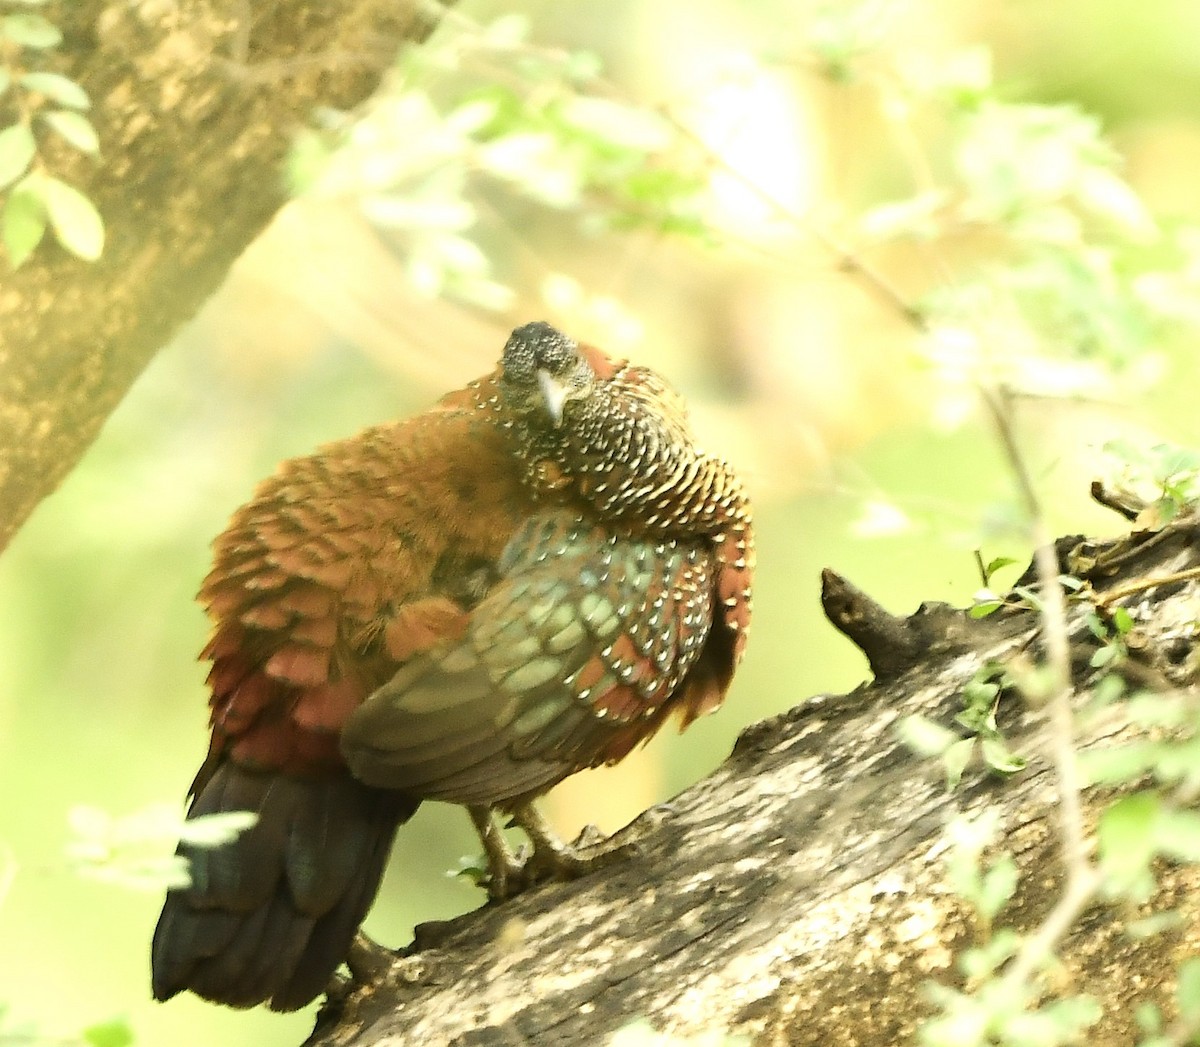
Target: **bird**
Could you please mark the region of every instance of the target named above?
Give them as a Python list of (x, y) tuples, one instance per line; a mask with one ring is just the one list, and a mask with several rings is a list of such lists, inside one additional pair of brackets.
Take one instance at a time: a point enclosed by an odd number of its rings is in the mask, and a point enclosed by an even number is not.
[[(192, 883), (168, 891), (152, 943), (152, 990), (160, 1001), (187, 990), (218, 1004), (289, 1011), (305, 1006), (329, 986), (376, 894), (397, 830), (427, 800), (466, 806), (484, 844), (494, 898), (517, 891), (531, 867), (567, 876), (587, 871), (587, 857), (554, 840), (531, 802), (573, 772), (619, 761), (675, 714), (682, 728), (722, 704), (747, 642), (755, 558), (750, 500), (732, 466), (697, 445), (682, 398), (662, 378), (536, 321), (513, 330), (496, 369), (413, 418), (374, 427), (281, 464), (215, 539), (213, 565), (198, 594), (213, 624), (208, 645), (211, 741), (189, 793), (188, 819), (235, 811), (253, 811), (255, 823), (219, 847), (180, 842)], [(508, 849), (494, 816), (510, 815), (531, 839), (534, 854), (523, 862)]]

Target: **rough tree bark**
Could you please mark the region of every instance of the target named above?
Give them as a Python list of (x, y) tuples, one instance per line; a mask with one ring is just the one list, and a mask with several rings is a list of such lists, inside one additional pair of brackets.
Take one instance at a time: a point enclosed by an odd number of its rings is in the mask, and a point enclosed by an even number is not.
[[(365, 980), (324, 1012), (307, 1046), (592, 1044), (641, 1015), (658, 1030), (682, 1035), (723, 1028), (764, 1044), (891, 1046), (905, 1043), (930, 1008), (921, 986), (930, 979), (959, 985), (954, 959), (975, 935), (970, 914), (944, 884), (945, 827), (954, 814), (994, 806), (1004, 817), (1003, 847), (1013, 853), (1021, 872), (1020, 887), (997, 922), (1021, 930), (1035, 926), (1054, 904), (1062, 882), (1054, 775), (1043, 751), (1048, 729), (1042, 711), (1006, 692), (998, 712), (1006, 737), (1030, 762), (1025, 770), (1005, 781), (972, 764), (956, 791), (948, 794), (940, 767), (909, 752), (897, 737), (896, 724), (914, 712), (951, 726), (965, 684), (989, 659), (1038, 658), (1041, 644), (1037, 612), (1018, 605), (979, 621), (946, 606), (924, 606), (908, 619), (896, 619), (827, 571), (826, 613), (870, 655), (877, 680), (846, 695), (822, 695), (744, 732), (727, 762), (710, 777), (624, 830), (635, 845), (633, 856), (575, 883), (552, 884), (445, 924), (420, 927), (406, 956), (358, 974)], [(1200, 523), (1190, 519), (1103, 545), (1072, 536), (1056, 543), (1063, 570), (1089, 580), (1088, 598), (1071, 605), (1070, 634), (1079, 701), (1083, 703), (1096, 641), (1083, 621), (1088, 609), (1123, 604), (1137, 619), (1122, 671), (1131, 681), (1166, 691), (1193, 688), (1198, 589), (1187, 574), (1154, 587), (1145, 581), (1195, 569)], [(1105, 1017), (1088, 1035), (1094, 1047), (1136, 1043), (1133, 1007), (1149, 999), (1172, 1013), (1173, 970), (1200, 942), (1196, 867), (1164, 867), (1154, 902), (1136, 911), (1097, 906), (1084, 915), (1065, 942), (1060, 990), (1089, 992), (1103, 1002)], [(1117, 703), (1107, 714), (1081, 719), (1079, 745), (1107, 745), (1128, 732)], [(1184, 917), (1172, 930), (1139, 941), (1122, 933), (1133, 918), (1173, 907)], [(1086, 793), (1088, 819), (1113, 792)]]
[(422, 40), (432, 28), (431, 5), (417, 0), (279, 0), (261, 5), (245, 0), (139, 0), (78, 0), (54, 7), (65, 42), (50, 54), (53, 65), (83, 85), (91, 97), (103, 154), (99, 164), (64, 150), (49, 153), (51, 171), (84, 189), (104, 215), (108, 239), (102, 260), (91, 266), (46, 243), (19, 272), (6, 272), (0, 292), (0, 550), (38, 503), (68, 473), (149, 359), (212, 293), (239, 254), (286, 200), (282, 165), (291, 135), (319, 105), (350, 108), (371, 94), (404, 40)]

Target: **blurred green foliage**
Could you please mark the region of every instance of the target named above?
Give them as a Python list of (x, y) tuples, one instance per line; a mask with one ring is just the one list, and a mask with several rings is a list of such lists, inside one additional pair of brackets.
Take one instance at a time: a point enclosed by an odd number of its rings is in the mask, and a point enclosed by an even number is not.
[[(38, 1034), (119, 1044), (126, 1014), (137, 1044), (297, 1044), (312, 1017), (224, 1011), (190, 998), (151, 1005), (146, 953), (161, 897), (79, 877), (70, 869), (68, 812), (85, 804), (118, 817), (182, 797), (205, 748), (204, 668), (194, 662), (207, 626), (192, 598), (208, 565), (207, 543), (275, 462), (377, 421), (416, 411), (458, 381), (464, 337), (444, 320), (425, 330), (417, 298), (441, 293), (501, 312), (491, 348), (498, 352), (507, 320), (546, 310), (535, 291), (556, 270), (641, 314), (653, 335), (629, 351), (688, 391), (702, 424), (742, 449), (758, 506), (759, 563), (753, 643), (726, 708), (687, 732), (652, 742), (647, 772), (624, 769), (635, 808), (678, 791), (720, 762), (744, 724), (790, 707), (812, 692), (849, 689), (866, 673), (859, 656), (824, 624), (817, 603), (819, 569), (832, 564), (897, 611), (931, 598), (967, 604), (980, 583), (972, 550), (1027, 556), (998, 450), (953, 394), (969, 399), (980, 370), (1028, 390), (1033, 473), (1045, 489), (1051, 528), (1112, 531), (1120, 524), (1088, 505), (1078, 445), (1116, 425), (1112, 408), (1084, 381), (1123, 365), (1127, 390), (1152, 392), (1132, 423), (1181, 443), (1200, 441), (1193, 401), (1198, 369), (1190, 344), (1156, 322), (1194, 312), (1197, 209), (1156, 226), (1133, 189), (1179, 200), (1157, 171), (1123, 170), (1109, 137), (1133, 146), (1168, 112), (1173, 143), (1200, 141), (1200, 118), (1144, 84), (1147, 56), (1174, 51), (1197, 15), (1183, 3), (1106, 4), (1103, 17), (1068, 0), (1019, 9), (997, 2), (919, 4), (902, 16), (889, 3), (822, 4), (812, 38), (794, 29), (791, 4), (610, 5), (601, 24), (579, 5), (526, 4), (528, 31), (493, 4), (464, 3), (454, 18), (479, 19), (482, 37), (452, 20), (389, 96), (361, 114), (314, 114), (324, 130), (301, 136), (291, 175), (324, 204), (354, 203), (416, 290), (372, 290), (376, 257), (312, 238), (315, 279), (281, 307), (259, 292), (266, 273), (244, 265), (216, 303), (152, 364), (65, 486), (42, 506), (0, 562), (0, 838), (15, 858), (0, 906), (0, 993), (13, 1023), (33, 1022)], [(811, 241), (808, 222), (746, 184), (808, 151), (835, 170), (839, 148), (853, 153), (853, 177), (815, 176), (856, 218), (844, 227), (894, 273), (929, 329), (900, 343), (858, 295), (834, 319), (822, 312), (837, 254), (802, 255), (792, 241)], [(760, 153), (723, 153), (725, 188), (698, 202), (695, 141), (682, 136), (691, 52), (701, 67), (727, 54), (741, 70), (768, 56), (797, 77), (769, 82), (784, 101)], [(406, 826), (368, 930), (387, 943), (406, 943), (413, 923), (447, 917), (480, 903), (479, 890), (443, 874), (478, 847), (463, 815), (431, 805)], [(389, 354), (371, 353), (327, 321), (342, 271), (379, 313)], [(485, 86), (429, 62), (467, 52), (525, 56), (531, 78)], [(991, 919), (1012, 890), (1006, 869), (994, 865), (962, 878)], [(854, 92), (883, 85), (888, 133)], [(930, 154), (930, 168), (908, 185), (909, 134)], [(1195, 98), (1200, 70), (1175, 60), (1172, 75)], [(751, 121), (763, 96), (748, 93), (729, 119)], [(828, 90), (842, 91), (824, 123), (815, 115)], [(911, 58), (899, 82), (880, 57)], [(976, 321), (984, 315), (997, 344), (982, 347)], [(1081, 1012), (1058, 1016), (1060, 1028), (1087, 1025)], [(810, 418), (818, 454), (800, 453)], [(612, 226), (639, 225), (639, 236), (615, 236)], [(954, 279), (916, 279), (950, 265)], [(1019, 100), (993, 84), (1021, 83)], [(586, 822), (589, 808), (559, 814)]]
[(22, 266), (35, 251), (49, 226), (61, 246), (84, 260), (94, 261), (104, 249), (104, 223), (94, 204), (74, 186), (53, 175), (40, 138), (50, 133), (73, 150), (93, 157), (100, 152), (98, 133), (85, 113), (92, 103), (80, 84), (52, 69), (53, 53), (64, 37), (56, 25), (34, 8), (47, 7), (50, 0), (4, 0), (0, 5), (0, 198), (0, 236), (13, 269)]

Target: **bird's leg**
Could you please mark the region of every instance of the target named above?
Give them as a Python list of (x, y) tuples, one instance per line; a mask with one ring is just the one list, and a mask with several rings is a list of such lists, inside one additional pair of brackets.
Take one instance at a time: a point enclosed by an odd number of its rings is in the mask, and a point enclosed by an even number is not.
[(356, 935), (347, 954), (346, 961), (354, 984), (361, 985), (373, 981), (397, 959), (398, 953), (376, 942), (360, 930)]
[(471, 805), (467, 808), (485, 851), (489, 871), (487, 889), (492, 898), (498, 900), (513, 896), (537, 881), (551, 878), (563, 880), (574, 879), (626, 857), (635, 851), (635, 845), (620, 839), (628, 834), (624, 832), (607, 838), (592, 826), (586, 827), (574, 843), (565, 843), (559, 839), (533, 803), (529, 802), (513, 807), (510, 822), (522, 830), (532, 845), (533, 853), (526, 859), (523, 846), (516, 854), (509, 845), (490, 807), (485, 805)]
[(523, 886), (525, 863), (521, 857), (512, 851), (493, 815), (491, 807), (485, 805), (468, 805), (468, 811), (483, 846), (489, 867), (488, 892), (492, 898), (499, 900), (518, 892)]
[(328, 1016), (339, 1014), (353, 991), (377, 980), (396, 958), (398, 954), (375, 942), (359, 930), (350, 945), (344, 962), (349, 970), (349, 979), (339, 971), (332, 972), (325, 989), (325, 1001), (319, 1021)]
[(620, 841), (615, 837), (605, 837), (592, 826), (585, 827), (575, 843), (567, 844), (560, 840), (531, 801), (512, 808), (512, 820), (529, 838), (534, 852), (527, 864), (533, 879), (550, 876), (562, 879), (574, 879), (626, 857), (632, 852), (632, 845)]

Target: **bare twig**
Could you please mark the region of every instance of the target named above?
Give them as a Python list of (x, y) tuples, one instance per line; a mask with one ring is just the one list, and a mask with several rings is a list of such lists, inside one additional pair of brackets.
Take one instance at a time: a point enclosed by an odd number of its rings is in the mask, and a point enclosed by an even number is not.
[(304, 75), (314, 69), (326, 72), (348, 69), (374, 67), (383, 59), (387, 58), (393, 51), (382, 49), (376, 52), (331, 51), (292, 57), (285, 59), (245, 63), (234, 59), (214, 58), (214, 66), (220, 69), (232, 80), (245, 85), (275, 85)]
[(1133, 535), (1133, 544), (1121, 552), (1111, 556), (1105, 556), (1097, 560), (1097, 566), (1110, 573), (1131, 560), (1144, 554), (1156, 545), (1166, 540), (1178, 531), (1190, 529), (1196, 525), (1193, 517), (1186, 517), (1173, 520), (1154, 533), (1144, 538), (1138, 535)]
[(985, 387), (982, 392), (1026, 508), (1035, 547), (1035, 561), (1040, 581), (1044, 639), (1051, 682), (1047, 704), (1050, 723), (1049, 748), (1056, 775), (1059, 803), (1060, 851), (1067, 877), (1061, 898), (1033, 936), (1027, 938), (1003, 977), (1011, 985), (1024, 984), (1036, 971), (1095, 896), (1101, 884), (1101, 875), (1091, 861), (1082, 810), (1081, 783), (1076, 760), (1073, 713), (1071, 707), (1071, 663), (1065, 603), (1059, 579), (1059, 564), (1029, 472), (1016, 439), (1003, 393)]
[(1019, 951), (1003, 974), (1003, 982), (1015, 986), (1025, 984), (1034, 976), (1038, 969), (1054, 951), (1056, 945), (1066, 936), (1077, 919), (1089, 906), (1100, 888), (1102, 877), (1098, 870), (1090, 864), (1085, 864), (1074, 874), (1070, 870), (1061, 896), (1033, 935), (1027, 938)]
[(1195, 578), (1200, 578), (1200, 566), (1166, 574), (1146, 577), (1106, 591), (1096, 601), (1098, 605), (1106, 607), (1119, 600), (1131, 595), (1160, 586), (1189, 580)]
[(1090, 486), (1090, 494), (1094, 501), (1103, 506), (1110, 509), (1130, 521), (1136, 520), (1141, 510), (1145, 508), (1145, 504), (1128, 493), (1108, 490), (1100, 480), (1093, 480)]

